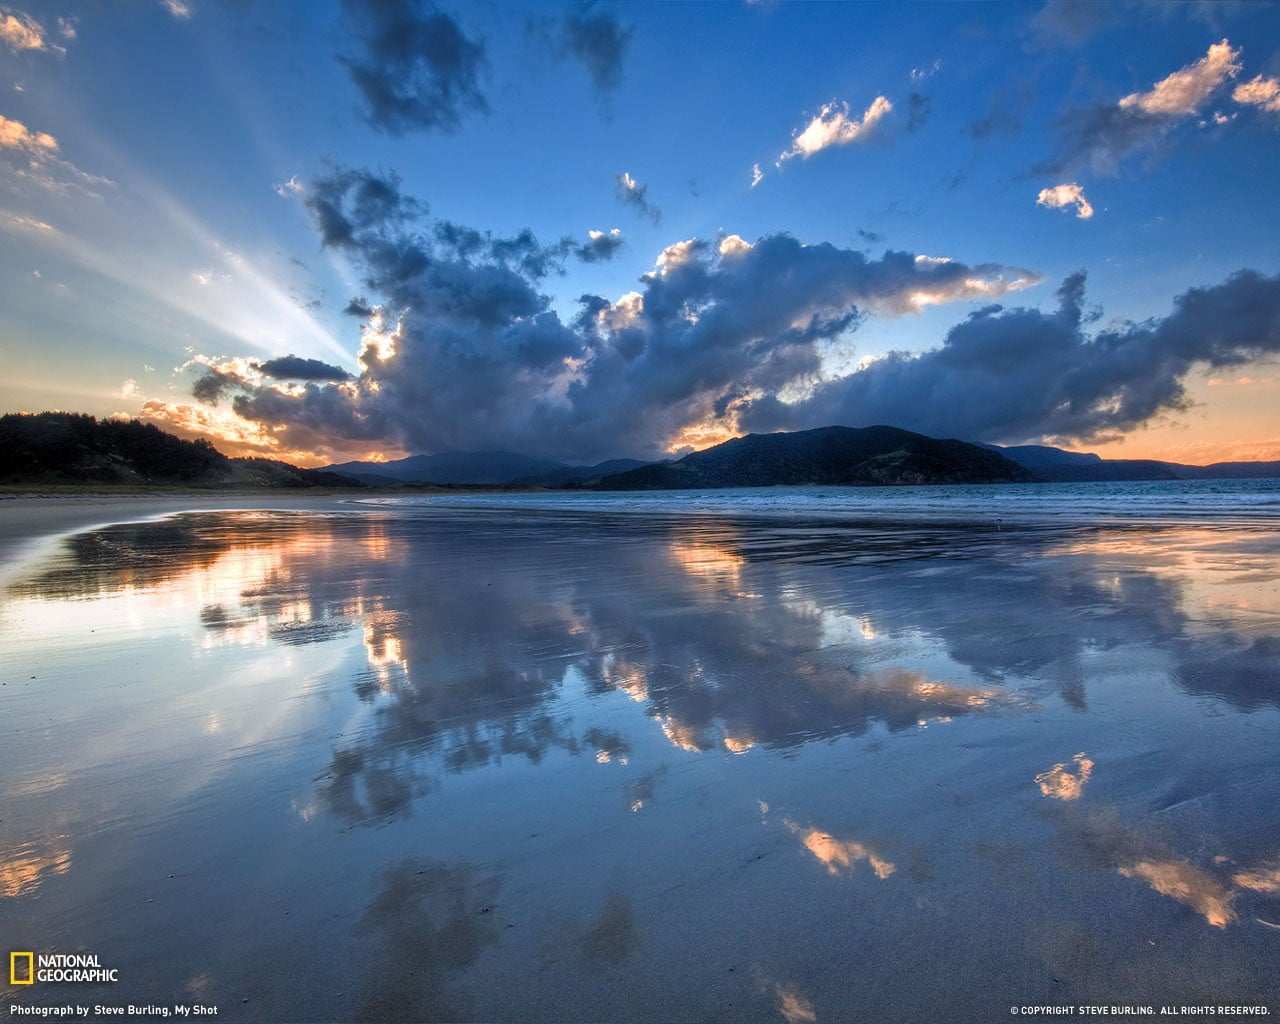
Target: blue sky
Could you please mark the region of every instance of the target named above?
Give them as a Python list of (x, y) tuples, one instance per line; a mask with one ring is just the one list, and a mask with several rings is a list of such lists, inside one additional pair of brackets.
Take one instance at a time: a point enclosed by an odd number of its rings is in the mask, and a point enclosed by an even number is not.
[[(0, 333), (6, 356), (0, 409), (134, 414), (225, 448), (313, 463), (418, 451), (507, 448), (579, 461), (700, 446), (745, 430), (883, 422), (981, 441), (1053, 441), (1119, 455), (1181, 459), (1280, 458), (1276, 351), (1280, 349), (1280, 205), (1273, 200), (1280, 153), (1280, 8), (1261, 4), (864, 4), (468, 5), (146, 0), (117, 4), (28, 2), (0, 8)], [(357, 205), (371, 183), (393, 198), (366, 218)], [(1064, 301), (1059, 288), (1082, 270), (1087, 280)], [(1196, 288), (1199, 313), (1174, 303)], [(368, 315), (343, 312), (360, 297)], [(480, 233), (459, 248), (457, 230)]]

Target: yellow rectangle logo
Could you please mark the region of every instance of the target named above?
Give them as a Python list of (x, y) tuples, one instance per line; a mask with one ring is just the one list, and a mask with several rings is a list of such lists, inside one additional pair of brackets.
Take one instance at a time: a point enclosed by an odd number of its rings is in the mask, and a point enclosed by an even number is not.
[[(10, 985), (29, 985), (35, 982), (34, 952), (10, 952)], [(18, 965), (24, 958), (27, 966), (25, 979), (20, 979), (18, 975), (19, 971)]]

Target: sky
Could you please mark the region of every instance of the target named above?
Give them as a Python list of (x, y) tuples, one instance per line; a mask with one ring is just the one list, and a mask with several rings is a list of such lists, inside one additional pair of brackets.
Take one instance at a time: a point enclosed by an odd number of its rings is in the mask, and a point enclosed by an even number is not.
[(267, 455), (305, 465), (450, 451), (515, 451), (584, 465), (616, 457), (660, 458), (748, 432), (886, 423), (938, 436), (1005, 444), (1049, 443), (1115, 458), (1159, 458), (1191, 463), (1280, 457), (1280, 5), (1261, 3), (930, 3), (439, 4), (401, 0), (123, 0), (113, 3), (27, 0), (0, 9), (0, 412), (63, 410), (139, 417), (234, 455)]

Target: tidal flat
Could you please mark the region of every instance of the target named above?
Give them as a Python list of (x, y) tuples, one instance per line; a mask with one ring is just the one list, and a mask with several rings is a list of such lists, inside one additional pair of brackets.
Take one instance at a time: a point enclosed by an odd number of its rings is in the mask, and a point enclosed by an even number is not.
[(91, 954), (120, 973), (117, 984), (5, 986), (4, 1005), (196, 1004), (219, 1006), (218, 1020), (756, 1021), (987, 1021), (1029, 1005), (1255, 1005), (1280, 1014), (1280, 523), (1243, 517), (869, 518), (814, 510), (772, 515), (613, 509), (598, 505), (350, 503), (192, 511), (73, 533), (15, 555), (0, 598), (0, 918), (10, 949)]

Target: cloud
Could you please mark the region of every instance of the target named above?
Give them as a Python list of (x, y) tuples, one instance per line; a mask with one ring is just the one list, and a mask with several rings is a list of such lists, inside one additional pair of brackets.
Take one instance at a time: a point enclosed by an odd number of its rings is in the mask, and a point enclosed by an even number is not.
[(351, 379), (351, 374), (340, 368), (316, 359), (287, 355), (255, 364), (255, 368), (267, 378), (301, 381), (343, 381)]
[(1211, 45), (1205, 57), (1159, 81), (1149, 92), (1128, 94), (1119, 101), (1121, 109), (1135, 109), (1153, 116), (1179, 117), (1197, 113), (1205, 102), (1227, 78), (1238, 74), (1241, 68), (1239, 61), (1240, 51), (1232, 49), (1225, 38), (1219, 43)]
[(596, 230), (589, 231), (589, 240), (576, 248), (576, 254), (581, 261), (590, 263), (611, 260), (621, 249), (625, 244), (620, 229), (615, 228), (607, 232)]
[(623, 172), (616, 177), (618, 194), (622, 201), (635, 207), (639, 213), (651, 219), (655, 224), (659, 223), (661, 216), (661, 211), (650, 203), (647, 198), (648, 185), (639, 183), (627, 172)]
[(633, 31), (607, 11), (592, 10), (588, 7), (566, 15), (561, 26), (560, 50), (562, 55), (580, 61), (587, 70), (597, 94), (603, 98), (618, 88), (622, 80), (622, 67), (626, 49)]
[(764, 177), (764, 175), (758, 162), (752, 165), (752, 179), (750, 184), (750, 188), (754, 188), (760, 184)]
[(765, 236), (751, 243), (732, 234), (710, 240), (692, 238), (667, 246), (634, 290), (613, 301), (594, 294), (580, 297), (576, 315), (562, 321), (540, 283), (579, 251), (572, 239), (544, 243), (527, 231), (505, 238), (428, 216), (425, 204), (402, 195), (395, 180), (361, 171), (338, 170), (309, 184), (307, 203), (326, 246), (343, 249), (358, 266), (375, 301), (361, 300), (352, 309), (363, 317), (358, 376), (348, 381), (297, 380), (284, 387), (246, 365), (205, 361), (200, 395), (230, 402), (239, 416), (270, 431), (289, 450), (364, 444), (415, 451), (510, 449), (586, 462), (628, 453), (658, 456), (692, 426), (709, 421), (732, 424), (736, 406), (754, 395), (776, 396), (819, 378), (823, 346), (844, 338), (867, 317), (912, 314), (929, 304), (1000, 295), (1036, 282), (1037, 276), (1021, 268), (919, 259), (907, 252), (888, 252), (878, 259), (828, 244), (806, 245), (785, 234)]
[(304, 186), (298, 179), (297, 175), (293, 175), (286, 182), (275, 184), (272, 187), (274, 192), (282, 198), (287, 198), (292, 195), (298, 194), (304, 191)]
[(909, 74), (910, 80), (914, 83), (918, 83), (928, 79), (937, 73), (941, 67), (941, 59), (935, 59), (931, 64), (920, 67), (912, 68)]
[(357, 50), (339, 57), (365, 100), (367, 121), (376, 128), (396, 136), (411, 130), (456, 131), (469, 114), (486, 114), (490, 109), (479, 82), (486, 64), (484, 43), (466, 35), (455, 18), (424, 0), (342, 0), (354, 31)]
[[(35, 231), (42, 233), (56, 233), (56, 229), (46, 222), (24, 215), (18, 214), (0, 208), (0, 225), (23, 230)], [(39, 276), (38, 271), (35, 276)]]
[(1234, 101), (1239, 104), (1256, 106), (1269, 112), (1280, 113), (1280, 79), (1258, 75), (1254, 79), (1236, 86), (1232, 94)]
[(1209, 47), (1206, 56), (1159, 81), (1149, 91), (1130, 93), (1114, 104), (1101, 104), (1069, 112), (1058, 124), (1060, 139), (1057, 154), (1033, 170), (1038, 173), (1054, 174), (1088, 168), (1103, 174), (1114, 173), (1123, 159), (1136, 152), (1157, 147), (1179, 120), (1198, 115), (1208, 101), (1228, 79), (1238, 73), (1240, 52), (1224, 40)]
[(22, 157), (10, 167), (14, 177), (31, 181), (43, 188), (62, 193), (75, 189), (91, 196), (98, 196), (95, 187), (113, 185), (109, 179), (86, 173), (58, 155), (60, 148), (56, 138), (45, 132), (31, 130), (22, 122), (0, 115), (0, 153), (8, 157)]
[(917, 131), (927, 119), (930, 111), (931, 101), (929, 97), (921, 93), (913, 92), (908, 96), (908, 116), (906, 129), (909, 133)]
[(58, 151), (58, 144), (54, 137), (44, 132), (33, 132), (22, 122), (0, 115), (0, 148), (17, 150), (35, 157), (41, 157)]
[[(50, 40), (42, 24), (31, 16), (21, 11), (8, 8), (0, 8), (0, 38), (14, 54), (25, 51), (53, 53), (60, 56), (65, 55), (66, 50)], [(59, 19), (59, 25), (64, 38), (74, 38), (74, 27), (68, 35), (65, 26), (73, 26), (65, 19)]]
[(320, 232), (322, 244), (327, 247), (353, 247), (358, 233), (374, 228), (392, 228), (427, 211), (424, 205), (402, 195), (399, 189), (400, 179), (394, 174), (383, 176), (365, 172), (339, 171), (321, 182), (306, 201)]
[(856, 141), (866, 141), (871, 138), (877, 125), (893, 110), (893, 104), (881, 94), (875, 98), (860, 120), (849, 117), (849, 104), (833, 102), (824, 105), (816, 116), (802, 129), (794, 133), (792, 147), (780, 154), (777, 163), (799, 156), (806, 159), (827, 148), (834, 146), (844, 146)]
[(1081, 185), (1073, 184), (1061, 184), (1040, 190), (1037, 199), (1037, 204), (1052, 208), (1062, 209), (1076, 206), (1076, 216), (1080, 219), (1089, 219), (1094, 215), (1094, 209), (1085, 196)]
[(162, 6), (170, 15), (180, 20), (189, 20), (193, 15), (193, 10), (191, 4), (182, 0), (160, 0)]
[(1041, 45), (1048, 46), (1058, 45), (1079, 46), (1112, 21), (1115, 15), (1111, 4), (1083, 3), (1073, 0), (1048, 0), (1043, 7), (1032, 16), (1028, 24), (1033, 34)]
[(986, 116), (971, 123), (969, 129), (971, 136), (979, 142), (994, 136), (1015, 137), (1021, 134), (1024, 119), (1034, 100), (1034, 93), (1025, 84), (1015, 89), (1000, 89), (995, 92), (990, 110)]
[(1158, 415), (1188, 408), (1184, 379), (1193, 366), (1234, 367), (1280, 351), (1280, 279), (1243, 269), (1216, 286), (1191, 289), (1176, 297), (1170, 315), (1138, 324), (1121, 324), (1091, 335), (1085, 332), (1083, 272), (1068, 277), (1059, 291), (1059, 309), (1048, 314), (1034, 309), (986, 307), (951, 329), (940, 346), (919, 354), (893, 353), (847, 376), (820, 384), (809, 398), (791, 405), (767, 396), (744, 403), (739, 410), (739, 429), (761, 430), (794, 429), (837, 423), (858, 426), (885, 422), (937, 436), (1003, 442), (1049, 439), (1094, 440), (1136, 427)]

